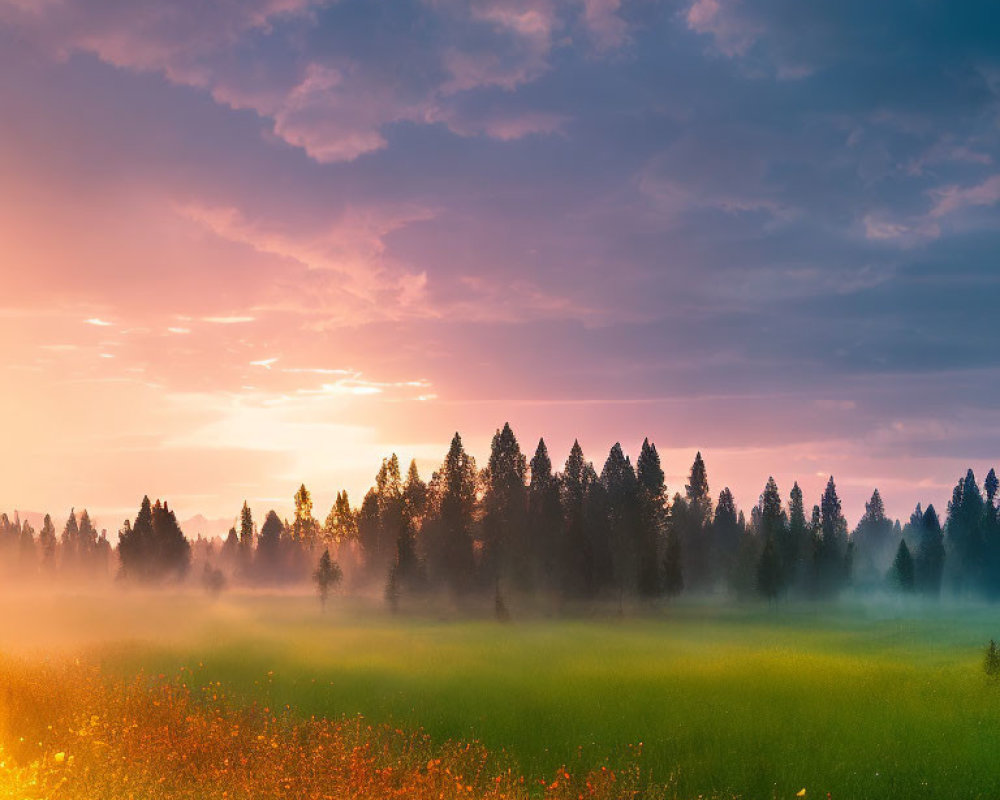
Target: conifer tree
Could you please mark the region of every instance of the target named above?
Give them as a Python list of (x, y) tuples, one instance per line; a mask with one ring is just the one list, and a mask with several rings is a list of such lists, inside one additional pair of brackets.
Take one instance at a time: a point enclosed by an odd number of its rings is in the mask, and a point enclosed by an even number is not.
[(426, 509), (427, 493), (426, 484), (421, 480), (415, 461), (411, 461), (407, 478), (402, 490), (401, 520), (396, 543), (396, 550), (390, 577), (396, 596), (397, 604), (400, 593), (404, 590), (411, 593), (424, 589), (425, 577), (424, 570), (418, 553), (417, 542), (417, 531)]
[(846, 583), (849, 576), (850, 564), (850, 554), (847, 542), (847, 525), (843, 516), (841, 502), (837, 493), (833, 476), (829, 479), (820, 504), (819, 522), (820, 534), (815, 553), (816, 585), (815, 589), (821, 595), (831, 595), (840, 591)]
[(861, 582), (874, 582), (884, 574), (894, 553), (898, 549), (893, 532), (893, 524), (885, 515), (883, 502), (877, 487), (865, 507), (865, 513), (859, 522), (853, 537), (858, 567), (855, 572)]
[(41, 567), (44, 573), (50, 574), (55, 570), (57, 541), (55, 528), (50, 515), (46, 514), (44, 518), (42, 527), (39, 533), (38, 542), (39, 548), (41, 552)]
[(700, 452), (698, 452), (692, 465), (687, 485), (685, 487), (685, 512), (681, 521), (674, 525), (680, 536), (685, 560), (684, 565), (685, 582), (688, 589), (710, 589), (714, 579), (712, 560), (714, 548), (711, 539), (711, 523), (712, 507), (706, 468)]
[(316, 585), (322, 611), (325, 611), (330, 591), (342, 580), (342, 573), (338, 564), (331, 559), (329, 549), (325, 548), (320, 558), (316, 569), (313, 574), (313, 580)]
[(642, 597), (653, 597), (661, 591), (661, 559), (667, 522), (667, 491), (664, 474), (655, 444), (650, 443), (648, 439), (644, 439), (637, 464), (636, 475), (639, 494), (639, 514), (637, 536), (634, 550), (636, 561), (636, 576), (638, 593)]
[(310, 493), (302, 483), (293, 498), (294, 502), (294, 516), (291, 528), (291, 536), (294, 542), (300, 546), (305, 553), (311, 553), (318, 543), (319, 537), (319, 525), (313, 514), (313, 502)]
[(592, 548), (588, 535), (585, 511), (585, 502), (593, 468), (585, 461), (582, 449), (578, 441), (574, 441), (563, 471), (559, 477), (562, 509), (564, 513), (562, 557), (560, 563), (562, 570), (561, 586), (564, 593), (570, 596), (585, 596), (592, 586), (594, 569)]
[(933, 505), (929, 505), (920, 522), (920, 538), (915, 560), (915, 581), (917, 589), (922, 593), (935, 597), (940, 595), (945, 558), (944, 538), (939, 520)]
[(893, 563), (890, 575), (893, 585), (899, 590), (905, 593), (913, 593), (915, 586), (915, 572), (914, 563), (905, 540), (900, 540)]
[(273, 509), (268, 512), (261, 528), (253, 565), (255, 574), (266, 580), (275, 580), (281, 578), (283, 573), (281, 540), (284, 532), (284, 524)]
[[(611, 449), (599, 480), (606, 495), (607, 533), (607, 552), (610, 560), (608, 572), (616, 592), (620, 611), (626, 593), (632, 593), (638, 588), (639, 574), (638, 548), (644, 508), (644, 496), (648, 491), (646, 486), (640, 487), (636, 474), (628, 458), (624, 455), (620, 443), (616, 443)], [(656, 479), (654, 475), (644, 474), (644, 479), (655, 487)], [(653, 595), (657, 588), (654, 575), (647, 595)], [(644, 463), (644, 473), (651, 471), (654, 466)]]
[(63, 530), (60, 541), (61, 568), (66, 571), (73, 571), (77, 569), (79, 564), (79, 530), (75, 512), (75, 509), (71, 509)]
[(357, 529), (359, 542), (366, 572), (370, 578), (382, 574), (385, 564), (390, 563), (391, 557), (391, 552), (383, 541), (379, 510), (379, 499), (375, 488), (371, 488), (366, 494), (357, 515)]
[[(762, 547), (761, 558), (767, 558), (768, 562), (765, 566), (767, 573), (767, 582), (762, 586), (760, 582), (760, 572), (758, 568), (758, 589), (770, 600), (785, 591), (791, 583), (796, 571), (797, 553), (790, 533), (779, 490), (774, 477), (769, 477), (759, 501), (759, 519), (757, 535)], [(772, 571), (777, 570), (776, 584), (772, 587)], [(768, 551), (768, 541), (772, 543), (773, 553)], [(773, 560), (777, 565), (776, 569), (771, 562)]]
[(530, 481), (528, 489), (528, 512), (527, 527), (529, 535), (529, 543), (536, 586), (555, 589), (560, 576), (559, 565), (563, 528), (562, 509), (559, 484), (552, 472), (551, 462), (545, 442), (540, 439), (530, 465)]
[(505, 423), (502, 429), (496, 431), (492, 441), (489, 461), (483, 476), (483, 488), (484, 577), (492, 585), (495, 595), (503, 601), (508, 578), (522, 588), (530, 587), (530, 567), (525, 536), (527, 525), (527, 490), (526, 481), (527, 463), (509, 423)]
[(719, 573), (729, 578), (735, 565), (743, 527), (740, 523), (740, 515), (737, 511), (733, 494), (729, 488), (725, 487), (720, 493), (717, 501), (712, 525), (713, 531), (713, 540), (716, 546), (717, 561), (716, 568)]
[(475, 578), (474, 531), (477, 498), (478, 476), (474, 458), (465, 451), (460, 435), (455, 433), (444, 462), (437, 477), (436, 486), (440, 496), (435, 502), (436, 518), (431, 528), (432, 538), (428, 543), (429, 567), (432, 574), (455, 594), (462, 594), (470, 589)]
[(973, 472), (970, 468), (964, 478), (960, 479), (953, 492), (952, 499), (948, 506), (948, 514), (945, 526), (947, 543), (954, 558), (948, 560), (953, 564), (952, 577), (955, 588), (960, 591), (982, 590), (985, 576), (983, 567), (987, 560), (984, 521), (985, 504)]

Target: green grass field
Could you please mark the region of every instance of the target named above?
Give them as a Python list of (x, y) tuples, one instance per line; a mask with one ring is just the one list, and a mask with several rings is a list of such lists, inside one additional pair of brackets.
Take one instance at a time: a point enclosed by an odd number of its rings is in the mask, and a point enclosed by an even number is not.
[[(811, 797), (994, 797), (1000, 796), (1000, 684), (987, 679), (981, 667), (983, 646), (991, 636), (1000, 638), (1000, 616), (991, 608), (879, 608), (848, 604), (836, 609), (678, 606), (643, 618), (495, 622), (392, 618), (375, 611), (334, 611), (323, 618), (309, 597), (231, 597), (212, 607), (198, 597), (77, 598), (56, 610), (57, 599), (36, 602), (34, 612), (51, 626), (51, 642), (41, 638), (35, 644), (85, 650), (113, 673), (174, 673), (182, 667), (199, 668), (203, 680), (219, 680), (237, 699), (255, 699), (305, 715), (366, 715), (370, 720), (426, 729), (435, 739), (479, 739), (492, 750), (504, 750), (530, 775), (549, 775), (562, 763), (586, 767), (629, 762), (642, 742), (641, 767), (654, 782), (674, 781), (681, 796), (734, 792), (748, 798), (790, 797), (803, 787)], [(9, 641), (15, 630), (0, 630)]]

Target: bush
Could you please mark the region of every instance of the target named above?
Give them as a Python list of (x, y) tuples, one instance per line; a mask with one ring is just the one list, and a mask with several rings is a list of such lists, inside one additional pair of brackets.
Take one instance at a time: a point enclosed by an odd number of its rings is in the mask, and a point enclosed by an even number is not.
[(1000, 649), (995, 641), (991, 639), (986, 649), (984, 663), (984, 669), (987, 675), (991, 677), (996, 677), (1000, 676)]

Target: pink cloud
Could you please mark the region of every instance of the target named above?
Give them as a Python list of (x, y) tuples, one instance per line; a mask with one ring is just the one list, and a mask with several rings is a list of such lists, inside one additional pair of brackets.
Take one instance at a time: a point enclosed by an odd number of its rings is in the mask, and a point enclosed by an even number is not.
[(618, 13), (621, 6), (621, 0), (583, 0), (584, 11), (583, 16), (584, 22), (598, 50), (605, 51), (618, 48), (625, 44), (628, 38), (628, 26)]
[(698, 33), (712, 36), (716, 46), (725, 56), (732, 58), (744, 55), (757, 40), (761, 32), (760, 27), (736, 14), (736, 0), (695, 0), (686, 13), (686, 20), (690, 29)]
[(989, 177), (980, 183), (969, 187), (962, 187), (955, 185), (946, 186), (934, 190), (930, 193), (936, 202), (930, 212), (930, 216), (936, 218), (948, 215), (969, 206), (992, 206), (1000, 201), (1000, 173)]

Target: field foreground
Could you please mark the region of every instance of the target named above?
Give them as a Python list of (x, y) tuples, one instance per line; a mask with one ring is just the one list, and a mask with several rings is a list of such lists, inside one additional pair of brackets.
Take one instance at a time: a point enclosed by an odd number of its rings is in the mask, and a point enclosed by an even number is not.
[(235, 596), (211, 607), (196, 596), (87, 597), (11, 600), (0, 624), (2, 646), (28, 651), (6, 659), (0, 672), (4, 788), (0, 797), (416, 797), (485, 796), (620, 797), (654, 785), (662, 796), (781, 797), (902, 797), (967, 798), (1000, 796), (1000, 686), (982, 673), (982, 646), (1000, 627), (993, 609), (848, 606), (825, 610), (683, 607), (636, 619), (537, 620), (501, 625), (486, 621), (389, 618), (370, 610), (338, 611), (322, 617), (307, 597)]

